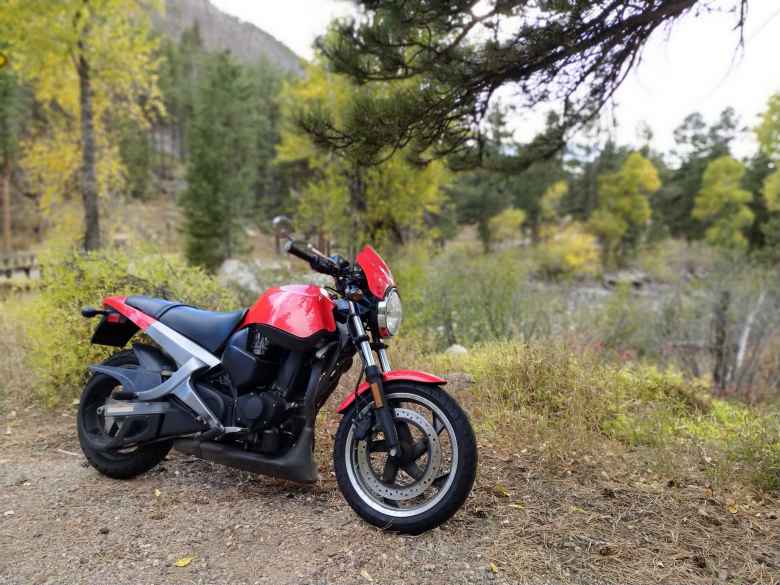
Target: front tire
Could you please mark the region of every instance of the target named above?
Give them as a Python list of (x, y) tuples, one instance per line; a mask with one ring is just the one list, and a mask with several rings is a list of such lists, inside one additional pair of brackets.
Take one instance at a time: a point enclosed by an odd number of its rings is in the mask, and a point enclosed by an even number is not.
[(369, 398), (357, 400), (343, 418), (338, 429), (334, 446), (334, 466), (339, 488), (354, 511), (368, 522), (380, 528), (403, 533), (418, 534), (439, 526), (453, 516), (466, 500), (476, 478), (477, 450), (475, 437), (467, 415), (453, 398), (436, 386), (406, 382), (393, 382), (385, 386), (386, 403), (393, 407), (404, 454), (401, 461), (391, 460), (387, 455), (378, 425), (374, 426), (362, 440), (358, 438), (360, 428), (354, 423), (370, 413), (373, 405)]
[[(77, 418), (77, 430), (81, 448), (90, 465), (102, 474), (115, 479), (129, 479), (150, 470), (163, 460), (172, 447), (172, 441), (163, 441), (128, 449), (112, 450), (96, 448), (94, 438), (102, 439), (106, 437), (102, 419), (97, 413), (97, 409), (105, 404), (119, 384), (116, 380), (104, 374), (92, 374), (82, 393)], [(128, 350), (115, 354), (102, 363), (103, 365), (128, 367), (139, 366), (134, 352)]]

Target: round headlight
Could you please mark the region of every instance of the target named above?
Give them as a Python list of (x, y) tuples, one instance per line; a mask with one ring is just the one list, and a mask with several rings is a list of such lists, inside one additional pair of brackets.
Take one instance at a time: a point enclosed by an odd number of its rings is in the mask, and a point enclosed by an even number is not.
[(378, 303), (378, 309), (377, 318), (381, 336), (393, 336), (397, 334), (400, 328), (403, 314), (400, 296), (395, 289), (391, 289), (386, 295), (384, 300)]

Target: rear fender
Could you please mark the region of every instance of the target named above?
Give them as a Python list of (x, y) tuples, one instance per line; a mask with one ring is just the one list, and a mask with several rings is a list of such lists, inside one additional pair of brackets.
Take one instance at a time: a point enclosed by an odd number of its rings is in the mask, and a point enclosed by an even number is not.
[(175, 364), (157, 348), (137, 343), (133, 345), (133, 350), (139, 362), (139, 367), (135, 368), (108, 366), (99, 364), (88, 367), (90, 371), (106, 375), (118, 381), (127, 392), (138, 393), (159, 386), (162, 382), (162, 372), (176, 370)]
[[(383, 379), (385, 384), (395, 381), (407, 381), (438, 386), (446, 384), (446, 380), (435, 375), (420, 371), (404, 370), (394, 370), (384, 374)], [(338, 413), (343, 414), (352, 404), (358, 396), (362, 395), (369, 391), (369, 384), (365, 382), (358, 387), (357, 391), (348, 395), (337, 408)]]
[(133, 343), (133, 350), (139, 362), (140, 367), (147, 370), (155, 372), (172, 371), (176, 369), (175, 362), (156, 347), (139, 343)]

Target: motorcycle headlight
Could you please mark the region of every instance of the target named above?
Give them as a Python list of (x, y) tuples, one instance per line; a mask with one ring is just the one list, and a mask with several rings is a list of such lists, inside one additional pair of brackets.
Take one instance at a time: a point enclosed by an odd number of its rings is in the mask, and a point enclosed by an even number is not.
[(395, 289), (391, 289), (387, 294), (383, 300), (379, 302), (378, 306), (377, 319), (381, 336), (393, 336), (397, 334), (400, 328), (403, 314), (400, 296)]

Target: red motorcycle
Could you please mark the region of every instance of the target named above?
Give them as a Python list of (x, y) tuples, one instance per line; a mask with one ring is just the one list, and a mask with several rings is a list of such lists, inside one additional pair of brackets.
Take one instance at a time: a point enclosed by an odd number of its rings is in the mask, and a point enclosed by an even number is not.
[(201, 458), (249, 471), (300, 482), (314, 482), (318, 476), (313, 450), (316, 415), (351, 366), (356, 353), (362, 361), (362, 373), (355, 388), (336, 409), (342, 415), (332, 453), (338, 485), (353, 510), (373, 525), (405, 533), (420, 533), (444, 523), (461, 507), (472, 487), (476, 475), (477, 449), (474, 434), (465, 412), (442, 388), (446, 380), (424, 372), (392, 369), (384, 340), (398, 333), (402, 318), (401, 300), (389, 267), (369, 245), (357, 254), (354, 265), (339, 256), (326, 256), (304, 242), (289, 240), (286, 251), (308, 262), (312, 269), (335, 278), (335, 288), (293, 284), (267, 290), (250, 309), (231, 312), (211, 312), (170, 300), (140, 296), (104, 298), (102, 309), (84, 308), (84, 317), (101, 317), (91, 343), (123, 348), (140, 329), (157, 345), (138, 343), (89, 368), (93, 373), (82, 393), (77, 420), (80, 445), (91, 466), (111, 478), (131, 478), (156, 466), (172, 448)]

